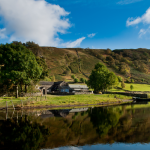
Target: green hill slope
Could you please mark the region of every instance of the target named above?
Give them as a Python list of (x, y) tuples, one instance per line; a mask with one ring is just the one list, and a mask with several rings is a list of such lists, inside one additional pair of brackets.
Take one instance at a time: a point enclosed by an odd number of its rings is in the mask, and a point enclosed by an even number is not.
[(41, 57), (45, 58), (47, 66), (48, 66), (49, 74), (49, 78), (56, 81), (61, 80), (72, 81), (71, 76), (73, 74), (78, 78), (82, 77), (88, 79), (88, 77), (91, 73), (92, 69), (93, 70), (96, 63), (101, 62), (105, 64), (109, 69), (111, 71), (115, 72), (118, 76), (122, 76), (125, 80), (129, 82), (133, 79), (134, 79), (134, 81), (140, 83), (138, 82), (150, 83), (150, 50), (141, 48), (139, 49), (125, 49), (115, 50), (111, 51), (110, 49), (93, 49), (71, 48), (67, 48), (45, 47), (40, 47), (36, 44), (32, 42), (29, 42), (25, 44), (37, 57)]
[(137, 82), (150, 82), (150, 76), (149, 72), (150, 64), (149, 59), (150, 61), (150, 51), (146, 49), (128, 50), (116, 50), (112, 51), (108, 49), (107, 50), (99, 49), (92, 49), (70, 48), (65, 48), (45, 47), (41, 47), (42, 55), (46, 60), (46, 62), (50, 71), (49, 75), (51, 76), (55, 76), (56, 81), (57, 80), (64, 80), (71, 81), (71, 75), (75, 73), (75, 76), (79, 78), (83, 77), (87, 79), (90, 74), (96, 63), (101, 62), (105, 64), (109, 69), (110, 70), (114, 72), (118, 75), (123, 77), (128, 80), (134, 79), (136, 83)]

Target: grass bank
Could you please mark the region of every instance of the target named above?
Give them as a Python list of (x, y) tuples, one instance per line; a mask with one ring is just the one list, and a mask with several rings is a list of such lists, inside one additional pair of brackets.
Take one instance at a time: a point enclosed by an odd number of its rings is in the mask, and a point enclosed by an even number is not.
[(94, 95), (94, 94), (92, 95), (79, 95), (61, 96), (57, 96), (49, 95), (46, 97), (24, 97), (22, 98), (20, 97), (17, 99), (13, 97), (1, 97), (0, 100), (0, 107), (6, 107), (6, 101), (8, 106), (8, 107), (12, 107), (14, 103), (15, 107), (44, 107), (51, 106), (49, 107), (58, 106), (71, 106), (90, 105), (103, 104), (122, 103), (126, 101), (124, 100), (130, 100), (133, 98), (129, 96), (120, 95), (112, 94)]
[[(134, 91), (142, 91), (140, 92), (145, 91), (150, 91), (150, 85), (148, 84), (143, 84), (129, 83), (125, 83), (125, 88), (123, 89), (114, 88), (109, 90), (109, 91), (114, 92), (118, 92), (131, 91), (131, 92)], [(130, 89), (130, 86), (133, 85), (133, 90)], [(121, 83), (119, 83), (118, 87), (121, 88)]]

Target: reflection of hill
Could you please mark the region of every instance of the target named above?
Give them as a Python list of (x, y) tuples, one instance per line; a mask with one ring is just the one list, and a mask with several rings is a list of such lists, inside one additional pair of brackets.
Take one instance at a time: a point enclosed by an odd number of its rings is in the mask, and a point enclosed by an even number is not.
[[(124, 143), (135, 143), (139, 142), (142, 143), (146, 143), (150, 142), (150, 109), (148, 108), (136, 109), (135, 110), (133, 106), (132, 109), (126, 109), (126, 106), (117, 106), (119, 107), (92, 108), (94, 109), (89, 108), (86, 112), (81, 112), (69, 113), (64, 117), (51, 117), (42, 119), (41, 117), (33, 117), (32, 120), (33, 124), (35, 121), (37, 125), (42, 126), (49, 129), (50, 134), (45, 142), (44, 148), (53, 148), (62, 146), (75, 145), (83, 145), (101, 143), (126, 142)], [(58, 111), (52, 111), (46, 113), (50, 115), (56, 113), (61, 113)], [(0, 136), (2, 131), (1, 125), (2, 127), (2, 121), (0, 124)], [(45, 133), (41, 130), (42, 136), (45, 137)], [(11, 127), (7, 125), (6, 130), (7, 130)], [(31, 128), (31, 131), (34, 131), (34, 128)], [(28, 124), (28, 126), (32, 126), (32, 124)], [(25, 131), (25, 127), (21, 130)], [(26, 123), (25, 119), (23, 123)], [(18, 130), (15, 131), (18, 132)], [(30, 141), (30, 137), (29, 138)]]
[[(55, 118), (55, 121), (50, 120), (53, 118), (44, 121), (48, 123), (50, 123), (51, 129), (51, 135), (48, 139), (47, 143), (44, 147), (57, 147), (69, 145), (81, 145), (101, 143), (125, 142), (130, 143), (143, 142), (148, 143), (146, 142), (150, 142), (149, 134), (150, 128), (150, 115), (145, 115), (144, 120), (143, 119), (143, 113), (145, 113), (149, 114), (150, 110), (149, 109), (133, 110), (125, 110), (125, 108), (120, 109), (118, 108), (113, 109), (111, 108), (104, 108), (102, 111), (102, 108), (94, 108), (91, 114), (91, 110), (88, 110), (88, 114), (78, 113), (77, 115), (73, 115), (72, 113), (72, 118), (70, 117), (65, 119)], [(97, 113), (99, 113), (97, 116), (93, 115)], [(102, 116), (106, 116), (104, 117), (102, 119)], [(94, 119), (91, 117), (95, 117)], [(96, 123), (94, 122), (92, 121), (96, 121)], [(76, 116), (75, 118), (73, 117)]]

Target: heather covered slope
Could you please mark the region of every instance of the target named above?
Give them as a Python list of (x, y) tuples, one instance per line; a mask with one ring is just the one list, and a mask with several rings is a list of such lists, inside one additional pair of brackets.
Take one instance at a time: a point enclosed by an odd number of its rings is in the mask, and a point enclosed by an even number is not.
[(95, 65), (99, 62), (101, 62), (105, 64), (109, 69), (109, 70), (114, 72), (118, 75), (123, 77), (124, 79), (129, 81), (129, 83), (132, 78), (136, 82), (140, 82), (149, 83), (150, 81), (150, 50), (146, 49), (138, 48), (140, 49), (122, 49), (118, 50), (102, 49), (92, 49), (86, 48), (88, 49), (76, 48), (67, 48), (45, 47), (41, 47), (36, 44), (33, 42), (22, 43), (27, 47), (38, 57), (42, 57), (45, 58), (47, 66), (48, 66), (49, 74), (49, 79), (57, 81), (60, 80), (72, 81), (71, 76), (73, 74), (78, 78), (80, 79), (81, 77), (86, 78), (90, 75), (92, 70), (93, 70)]
[(71, 48), (66, 48), (44, 47), (40, 47), (42, 52), (42, 56), (45, 58), (50, 72), (49, 73), (50, 76), (55, 76), (55, 80), (64, 80), (71, 81), (71, 77), (70, 77), (73, 73), (78, 78), (82, 77), (87, 78), (90, 74), (96, 63), (101, 62), (105, 64), (110, 70), (116, 73), (116, 74), (125, 78), (125, 80), (129, 80), (134, 79), (135, 82), (146, 82), (146, 83), (150, 82), (150, 51), (147, 49), (128, 49), (116, 50), (112, 51), (109, 49), (106, 50), (102, 49), (93, 49)]
[(71, 80), (70, 76), (72, 75), (70, 74), (75, 74), (76, 77), (80, 78), (82, 77), (87, 78), (91, 72), (95, 65), (97, 63), (102, 60), (100, 60), (91, 55), (78, 51), (77, 51), (74, 49), (63, 49), (48, 47), (42, 47), (43, 55), (46, 59), (46, 62), (50, 71), (50, 76), (52, 76), (54, 75), (56, 80), (70, 79)]

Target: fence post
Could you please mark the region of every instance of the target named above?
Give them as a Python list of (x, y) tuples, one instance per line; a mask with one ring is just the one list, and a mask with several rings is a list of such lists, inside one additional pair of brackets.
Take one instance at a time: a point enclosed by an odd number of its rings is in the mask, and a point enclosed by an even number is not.
[(23, 103), (21, 99), (21, 105), (23, 109)]
[(15, 109), (14, 105), (12, 101), (12, 100), (11, 100), (13, 107), (14, 111)]
[(8, 104), (6, 100), (6, 112), (8, 109)]
[(6, 100), (6, 121), (8, 118), (8, 105)]
[(17, 124), (18, 122), (18, 110), (17, 112)]
[(13, 118), (14, 112), (15, 111), (14, 109), (12, 115), (11, 120)]

